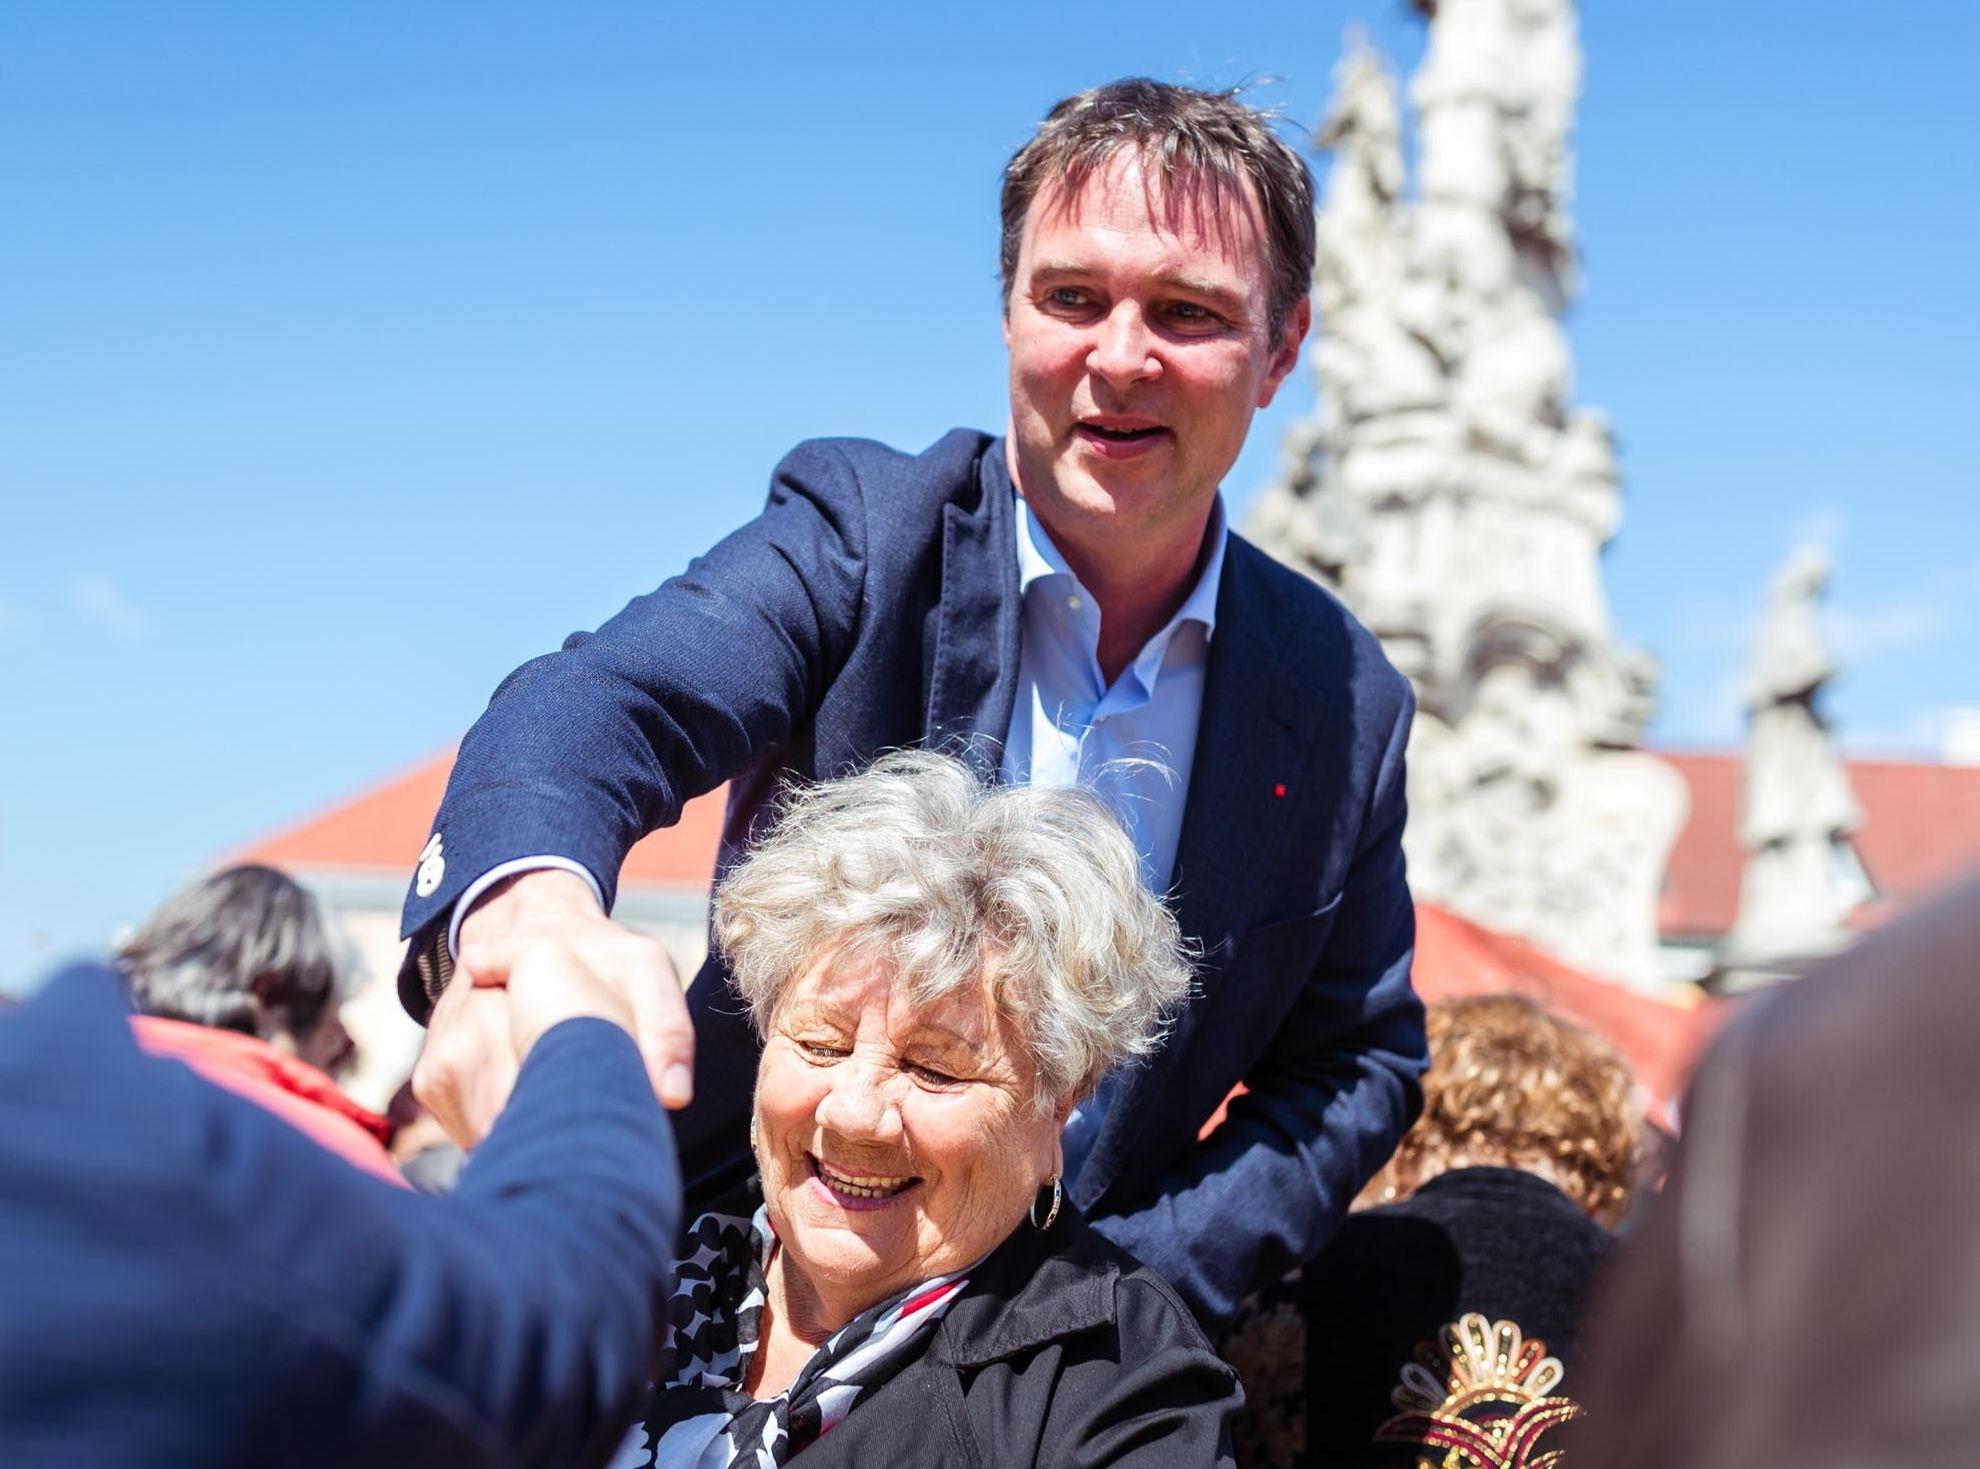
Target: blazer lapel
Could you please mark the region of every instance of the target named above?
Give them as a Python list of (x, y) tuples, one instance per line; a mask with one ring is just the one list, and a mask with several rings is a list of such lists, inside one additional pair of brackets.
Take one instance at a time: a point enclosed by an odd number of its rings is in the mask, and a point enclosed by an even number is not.
[(975, 505), (951, 503), (944, 510), (941, 597), (930, 678), (924, 744), (966, 758), (985, 779), (995, 779), (1001, 767), (1001, 751), (1014, 703), (1018, 669), (1021, 604), (1018, 595), (1013, 496), (1001, 438), (987, 444), (977, 466), (978, 493)]
[(1263, 554), (1234, 537), (1227, 556), (1203, 693), (1203, 702), (1170, 895), (1183, 935), (1201, 945), (1195, 992), (1157, 1055), (1122, 1076), (1098, 1138), (1077, 1178), (1072, 1198), (1089, 1213), (1121, 1171), (1142, 1102), (1175, 1069), (1206, 1009), (1213, 1004), (1234, 946), (1251, 924), (1271, 884), (1301, 792), (1294, 788), (1306, 769), (1319, 695), (1309, 681), (1289, 678), (1281, 659), (1298, 640), (1281, 635), (1277, 600), (1253, 558)]

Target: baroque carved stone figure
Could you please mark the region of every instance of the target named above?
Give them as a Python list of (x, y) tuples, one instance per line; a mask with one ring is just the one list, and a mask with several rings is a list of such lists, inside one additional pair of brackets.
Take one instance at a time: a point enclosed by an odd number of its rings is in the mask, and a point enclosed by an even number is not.
[(1766, 614), (1754, 646), (1744, 686), (1749, 734), (1739, 833), (1746, 853), (1739, 908), (1727, 955), (1734, 966), (1780, 964), (1826, 952), (1842, 942), (1847, 915), (1868, 893), (1846, 843), (1861, 822), (1861, 814), (1817, 699), (1838, 665), (1819, 625), (1819, 605), (1830, 578), (1829, 557), (1817, 548), (1804, 547), (1791, 556), (1770, 585)]
[(1333, 155), (1317, 226), (1318, 413), (1287, 436), (1280, 482), (1262, 496), (1247, 528), (1277, 554), (1338, 590), (1416, 685), (1421, 712), (1411, 750), (1410, 856), (1415, 890), (1494, 927), (1523, 934), (1597, 972), (1650, 987), (1659, 981), (1655, 907), (1665, 859), (1685, 811), (1685, 788), (1670, 769), (1634, 750), (1655, 701), (1654, 661), (1613, 636), (1599, 560), (1620, 519), (1620, 478), (1607, 419), (1574, 403), (1572, 358), (1558, 318), (1575, 289), (1570, 132), (1582, 75), (1573, 0), (1416, 0), (1432, 24), (1426, 55), (1409, 88), (1418, 123), (1417, 198), (1407, 198), (1399, 95), (1392, 74), (1356, 33), (1350, 33), (1318, 144)]

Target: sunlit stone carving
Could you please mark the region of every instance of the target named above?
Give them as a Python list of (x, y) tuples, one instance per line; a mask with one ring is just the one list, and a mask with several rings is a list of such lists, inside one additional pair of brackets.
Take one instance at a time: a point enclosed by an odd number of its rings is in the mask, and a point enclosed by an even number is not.
[(1739, 830), (1746, 856), (1738, 913), (1724, 959), (1730, 971), (1791, 971), (1797, 962), (1832, 950), (1845, 940), (1848, 913), (1871, 894), (1847, 842), (1862, 816), (1817, 700), (1838, 668), (1818, 621), (1819, 604), (1829, 581), (1829, 558), (1819, 549), (1804, 546), (1778, 571), (1770, 587), (1765, 619), (1753, 650), (1743, 693), (1750, 727)]
[(1570, 134), (1582, 69), (1571, 0), (1418, 0), (1432, 21), (1427, 53), (1410, 87), (1419, 143), (1417, 199), (1406, 199), (1401, 110), (1394, 76), (1357, 33), (1350, 33), (1318, 142), (1333, 155), (1320, 210), (1316, 270), (1318, 413), (1287, 436), (1280, 482), (1261, 496), (1247, 528), (1273, 552), (1341, 593), (1415, 684), (1421, 707), (1411, 755), (1409, 854), (1415, 891), (1502, 930), (1520, 933), (1587, 969), (1646, 987), (1660, 983), (1655, 905), (1668, 851), (1685, 815), (1686, 789), (1674, 770), (1634, 750), (1655, 703), (1655, 662), (1613, 636), (1599, 560), (1620, 519), (1620, 484), (1611, 432), (1603, 414), (1574, 406), (1572, 361), (1559, 319), (1576, 287)]

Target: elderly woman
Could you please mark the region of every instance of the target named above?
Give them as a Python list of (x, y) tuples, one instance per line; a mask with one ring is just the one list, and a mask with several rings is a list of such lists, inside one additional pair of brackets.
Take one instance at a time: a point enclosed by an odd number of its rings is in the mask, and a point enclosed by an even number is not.
[(1133, 845), (1097, 800), (1081, 791), (983, 787), (961, 762), (929, 753), (889, 755), (864, 774), (791, 796), (773, 833), (729, 877), (716, 897), (715, 930), (763, 1041), (751, 1128), (759, 1179), (689, 1227), (649, 1414), (615, 1463), (710, 1469), (741, 1465), (1181, 1465), (1226, 1463), (1237, 1385), (1169, 1286), (1087, 1229), (1060, 1190), (1060, 1133), (1072, 1111), (1110, 1068), (1148, 1051), (1189, 980), (1172, 917), (1139, 883)]

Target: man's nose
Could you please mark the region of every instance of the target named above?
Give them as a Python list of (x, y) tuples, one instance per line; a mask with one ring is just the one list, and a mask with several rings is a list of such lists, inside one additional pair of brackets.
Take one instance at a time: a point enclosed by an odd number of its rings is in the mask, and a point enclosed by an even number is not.
[(1087, 359), (1088, 369), (1118, 391), (1160, 375), (1161, 363), (1153, 349), (1155, 344), (1144, 316), (1136, 303), (1122, 301), (1096, 327), (1096, 334)]
[(886, 1144), (894, 1143), (901, 1137), (902, 1125), (897, 1098), (893, 1095), (892, 1074), (882, 1074), (878, 1068), (854, 1060), (834, 1068), (833, 1084), (820, 1100), (816, 1116), (821, 1126), (849, 1140)]

